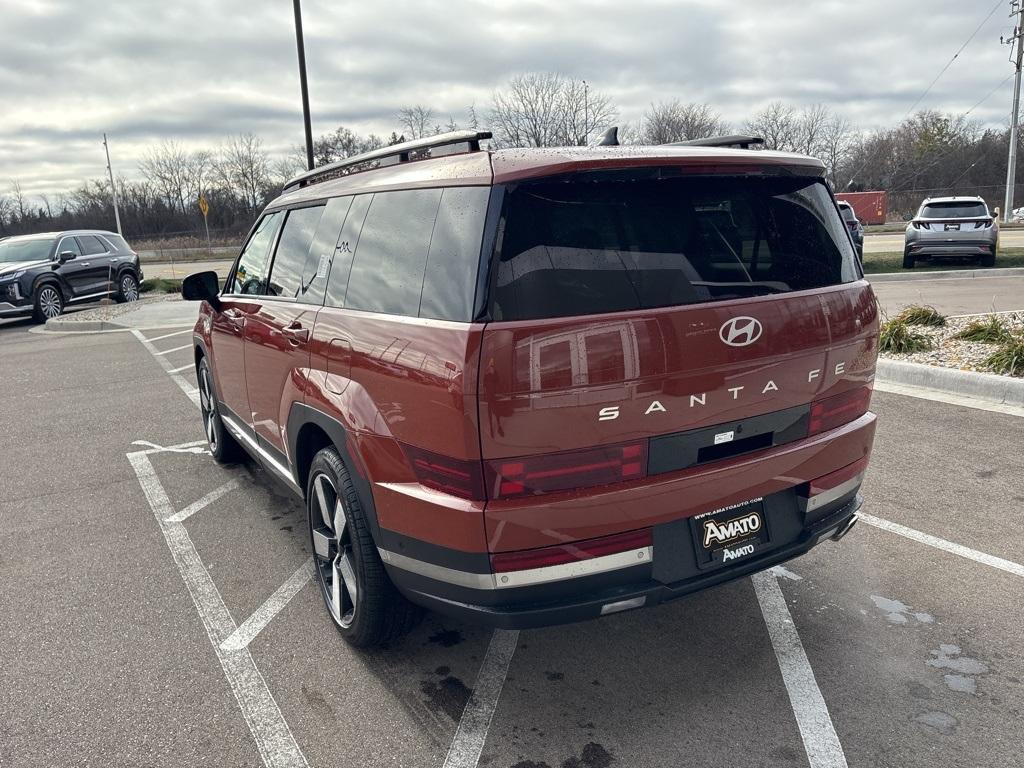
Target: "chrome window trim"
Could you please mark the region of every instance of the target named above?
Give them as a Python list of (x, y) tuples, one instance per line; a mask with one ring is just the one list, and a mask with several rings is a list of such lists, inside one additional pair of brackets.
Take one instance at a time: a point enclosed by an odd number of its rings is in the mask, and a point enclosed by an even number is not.
[(456, 570), (408, 557), (379, 547), (378, 551), (385, 564), (439, 581), (473, 589), (493, 590), (536, 585), (561, 581), (593, 575), (653, 562), (653, 545), (612, 554), (569, 563), (511, 572), (483, 574)]

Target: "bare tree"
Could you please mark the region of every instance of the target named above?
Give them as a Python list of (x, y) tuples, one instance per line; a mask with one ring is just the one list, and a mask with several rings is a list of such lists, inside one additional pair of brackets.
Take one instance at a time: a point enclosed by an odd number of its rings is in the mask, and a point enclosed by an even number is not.
[(26, 199), (23, 193), (20, 181), (15, 179), (11, 181), (11, 188), (13, 200), (12, 210), (17, 214), (17, 218), (19, 222), (25, 221), (28, 216), (29, 212)]
[(407, 135), (408, 139), (413, 140), (425, 137), (431, 134), (440, 132), (440, 126), (431, 123), (434, 119), (434, 110), (422, 105), (415, 105), (401, 108), (398, 114), (399, 123)]
[(798, 117), (794, 109), (780, 101), (774, 101), (745, 123), (745, 130), (749, 133), (764, 138), (766, 149), (774, 150), (793, 151), (796, 146), (799, 134)]
[(185, 213), (203, 191), (212, 163), (211, 153), (204, 151), (189, 152), (173, 140), (167, 140), (145, 154), (139, 165), (140, 170), (146, 179), (154, 185), (171, 208)]
[(617, 113), (609, 98), (600, 92), (584, 86), (583, 81), (563, 77), (555, 73), (530, 73), (513, 78), (505, 90), (495, 92), (490, 117), (497, 145), (507, 147), (537, 147), (585, 144), (590, 135), (607, 127)]
[(857, 142), (858, 136), (849, 120), (839, 115), (834, 115), (825, 125), (821, 134), (818, 155), (826, 165), (827, 172), (834, 189), (838, 191), (844, 188), (850, 180), (841, 176), (842, 169), (848, 164)]
[(254, 212), (258, 209), (264, 193), (271, 183), (270, 176), (269, 160), (260, 139), (252, 134), (240, 134), (230, 138), (222, 147), (215, 165), (215, 175), (218, 182), (238, 196), (244, 203), (247, 209)]
[(819, 103), (802, 108), (796, 118), (795, 133), (793, 150), (811, 156), (819, 156), (823, 148), (823, 139), (828, 127), (834, 116), (831, 111), (826, 105)]
[(699, 103), (683, 103), (678, 100), (672, 100), (653, 104), (643, 116), (639, 133), (640, 143), (654, 145), (709, 137), (726, 133), (729, 126), (710, 105)]

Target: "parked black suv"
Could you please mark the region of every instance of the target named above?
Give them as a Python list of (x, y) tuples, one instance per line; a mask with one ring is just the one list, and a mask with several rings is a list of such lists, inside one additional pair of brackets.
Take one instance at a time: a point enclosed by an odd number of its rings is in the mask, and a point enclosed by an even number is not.
[(119, 234), (97, 230), (70, 231), (10, 237), (0, 240), (0, 318), (31, 314), (38, 323), (62, 314), (65, 305), (112, 296), (119, 301), (136, 301), (139, 297), (139, 287), (143, 277), (138, 256)]

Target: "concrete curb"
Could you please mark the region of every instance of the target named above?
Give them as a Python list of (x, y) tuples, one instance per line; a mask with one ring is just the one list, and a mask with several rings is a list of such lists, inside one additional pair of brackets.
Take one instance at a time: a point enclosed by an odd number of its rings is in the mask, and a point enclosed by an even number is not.
[(938, 367), (887, 359), (879, 358), (876, 377), (879, 382), (936, 390), (961, 397), (965, 397), (1024, 408), (1024, 379)]
[(76, 320), (58, 317), (47, 320), (44, 326), (45, 331), (62, 333), (73, 332), (103, 332), (115, 330), (128, 330), (127, 327), (112, 320)]
[(1012, 267), (1010, 268), (996, 268), (969, 270), (950, 270), (923, 272), (905, 271), (907, 272), (869, 274), (865, 276), (868, 281), (874, 283), (931, 280), (989, 278), (1024, 276), (1024, 267)]

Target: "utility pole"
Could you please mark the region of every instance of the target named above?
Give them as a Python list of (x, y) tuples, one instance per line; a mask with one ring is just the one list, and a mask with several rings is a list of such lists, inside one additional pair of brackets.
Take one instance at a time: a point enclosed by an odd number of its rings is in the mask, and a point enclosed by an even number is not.
[(116, 227), (118, 234), (123, 236), (119, 214), (118, 197), (110, 160), (109, 148), (106, 133), (103, 133), (103, 143), (106, 155), (108, 175), (110, 179), (114, 212), (115, 215)]
[(1011, 0), (1011, 16), (1016, 15), (1018, 20), (1012, 37), (1002, 42), (1016, 46), (1015, 67), (1015, 73), (1010, 135), (1006, 193), (1004, 202), (1003, 221), (1007, 222), (1011, 221), (1014, 202), (1019, 115), (1022, 66), (1024, 62), (1024, 45), (1022, 39), (1024, 32), (1024, 0)]
[(301, 14), (300, 0), (293, 1), (298, 57), (305, 135), (307, 163), (307, 170), (312, 170), (314, 166), (313, 149), (306, 66)]

